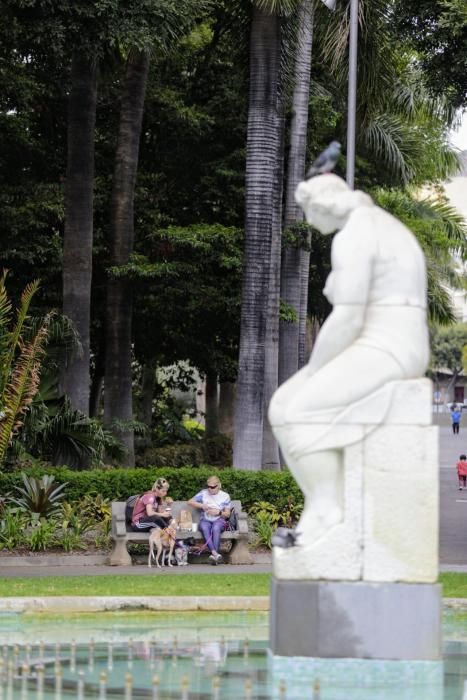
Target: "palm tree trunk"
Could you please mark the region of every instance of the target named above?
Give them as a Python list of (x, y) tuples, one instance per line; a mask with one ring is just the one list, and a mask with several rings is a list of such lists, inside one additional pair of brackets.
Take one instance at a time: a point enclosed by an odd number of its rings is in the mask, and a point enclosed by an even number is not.
[(205, 385), (206, 410), (205, 421), (205, 433), (206, 437), (211, 437), (219, 433), (219, 410), (218, 389), (218, 377), (216, 372), (208, 372), (206, 376)]
[(94, 59), (75, 52), (72, 59), (71, 80), (71, 90), (68, 109), (68, 145), (66, 187), (64, 242), (63, 251), (63, 314), (71, 319), (79, 335), (82, 349), (80, 353), (67, 358), (62, 377), (63, 390), (69, 397), (73, 406), (89, 416), (90, 378), (90, 310), (92, 267), (94, 163), (94, 138), (97, 92), (97, 65)]
[(236, 388), (236, 384), (232, 382), (221, 382), (219, 392), (219, 432), (232, 437), (234, 432), (234, 409)]
[[(298, 338), (298, 369), (302, 368), (308, 361), (310, 353), (308, 338), (308, 294), (310, 263), (310, 250), (308, 249), (300, 249), (299, 271), (300, 291), (299, 335)], [(308, 235), (308, 242), (311, 243), (311, 232)]]
[(273, 189), (279, 151), (277, 135), (278, 103), (278, 85), (281, 39), (280, 18), (254, 7), (252, 11), (252, 23), (250, 41), (250, 74), (249, 107), (247, 134), (245, 225), (245, 243), (239, 363), (235, 416), (234, 465), (237, 469), (256, 470), (261, 469), (264, 405), (265, 353), (265, 336), (270, 274), (272, 237), (272, 216), (274, 200)]
[(93, 371), (91, 381), (90, 399), (89, 404), (90, 404), (89, 413), (90, 417), (98, 417), (100, 413), (103, 396), (105, 368), (105, 363), (104, 344), (105, 340), (104, 333), (100, 332), (95, 344), (96, 344), (95, 350)]
[(144, 365), (142, 370), (141, 391), (141, 413), (140, 417), (142, 422), (150, 429), (152, 424), (152, 414), (154, 397), (155, 377), (155, 361), (147, 361)]
[[(125, 82), (121, 105), (119, 132), (115, 162), (111, 209), (110, 257), (112, 266), (120, 266), (127, 263), (133, 250), (134, 236), (134, 194), (147, 79), (149, 67), (149, 58), (147, 54), (132, 50), (127, 62)], [(125, 466), (134, 466), (134, 430), (124, 425), (133, 419), (131, 358), (132, 342), (132, 285), (123, 279), (110, 278), (107, 287), (106, 371), (105, 376), (104, 423), (111, 428), (126, 448)], [(120, 424), (115, 426), (115, 420)]]
[[(304, 178), (306, 152), (310, 77), (313, 31), (313, 10), (311, 0), (303, 0), (299, 10), (299, 28), (295, 67), (292, 115), (290, 131), (290, 146), (287, 177), (284, 224), (286, 228), (297, 222), (303, 222), (303, 212), (294, 200), (294, 193), (298, 183)], [(295, 310), (297, 320), (292, 322), (280, 321), (279, 384), (283, 383), (304, 364), (305, 352), (306, 323), (309, 265), (309, 250), (290, 246), (283, 251), (281, 278), (281, 299)]]
[(277, 122), (277, 137), (279, 146), (274, 183), (274, 193), (272, 227), (272, 237), (270, 271), (265, 340), (264, 412), (262, 452), (262, 469), (277, 471), (281, 469), (279, 447), (267, 418), (268, 407), (272, 397), (278, 386), (279, 344), (279, 321), (281, 274), (282, 207), (284, 168), (285, 106), (285, 98), (283, 92), (280, 96), (279, 111)]

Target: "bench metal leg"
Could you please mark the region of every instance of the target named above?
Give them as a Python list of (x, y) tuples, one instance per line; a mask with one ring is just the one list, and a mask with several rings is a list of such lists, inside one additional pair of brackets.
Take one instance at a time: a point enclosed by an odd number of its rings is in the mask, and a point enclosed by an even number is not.
[(132, 564), (131, 558), (127, 550), (127, 542), (126, 538), (120, 538), (113, 540), (112, 550), (109, 557), (109, 565), (114, 566), (128, 566)]
[(247, 539), (239, 539), (232, 542), (232, 548), (229, 553), (228, 558), (229, 563), (234, 565), (247, 564), (252, 564), (253, 562), (252, 556), (248, 548), (248, 543)]

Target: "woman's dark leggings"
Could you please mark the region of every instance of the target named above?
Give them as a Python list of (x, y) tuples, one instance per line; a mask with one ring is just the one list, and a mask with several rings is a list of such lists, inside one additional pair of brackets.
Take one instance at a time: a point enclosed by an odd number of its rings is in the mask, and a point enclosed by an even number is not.
[(136, 524), (132, 525), (132, 529), (135, 531), (152, 529), (156, 527), (163, 529), (168, 526), (167, 520), (157, 515), (147, 516), (147, 515), (140, 518)]

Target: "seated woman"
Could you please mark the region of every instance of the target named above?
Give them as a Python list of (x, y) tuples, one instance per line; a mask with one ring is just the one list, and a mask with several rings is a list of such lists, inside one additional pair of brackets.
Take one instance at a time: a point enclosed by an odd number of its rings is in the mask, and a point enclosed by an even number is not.
[(167, 509), (166, 505), (162, 505), (167, 496), (169, 485), (168, 480), (159, 477), (153, 485), (151, 490), (143, 494), (137, 501), (133, 511), (132, 521), (131, 523), (134, 531), (152, 529), (157, 527), (161, 528), (165, 528), (172, 519), (172, 514), (171, 509)]
[(209, 557), (213, 565), (222, 563), (223, 559), (219, 551), (221, 534), (226, 525), (226, 519), (230, 518), (231, 506), (231, 500), (229, 494), (221, 490), (221, 482), (217, 476), (213, 475), (207, 479), (207, 486), (188, 501), (188, 505), (194, 508), (202, 511), (199, 524), (199, 528), (203, 535), (207, 546), (211, 553)]

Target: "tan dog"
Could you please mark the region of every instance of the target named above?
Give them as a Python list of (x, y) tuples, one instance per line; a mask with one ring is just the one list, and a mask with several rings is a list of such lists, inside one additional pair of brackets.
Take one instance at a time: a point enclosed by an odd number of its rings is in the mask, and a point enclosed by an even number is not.
[[(168, 560), (168, 566), (171, 567), (173, 566), (171, 561), (175, 545), (177, 525), (175, 520), (172, 520), (166, 528), (162, 529), (158, 528), (151, 530), (149, 537), (149, 546), (148, 567), (151, 568), (152, 564), (153, 557), (159, 569), (165, 565), (165, 557), (167, 554)], [(154, 547), (156, 550), (156, 555), (154, 555)], [(162, 553), (162, 559), (160, 559)]]

